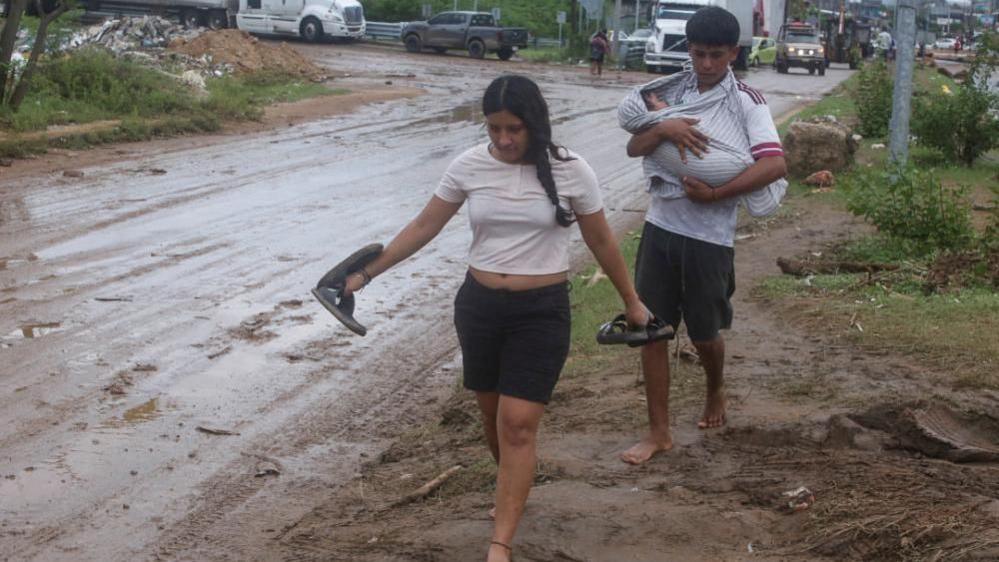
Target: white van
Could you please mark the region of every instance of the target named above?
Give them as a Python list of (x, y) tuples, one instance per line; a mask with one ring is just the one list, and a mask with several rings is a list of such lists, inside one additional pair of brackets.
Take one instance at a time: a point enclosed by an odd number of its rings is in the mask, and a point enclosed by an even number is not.
[(283, 35), (300, 37), (310, 42), (318, 42), (328, 38), (354, 39), (364, 37), (366, 30), (366, 24), (362, 7), (358, 0), (239, 0), (239, 8), (236, 18), (238, 28), (251, 33), (267, 35)]

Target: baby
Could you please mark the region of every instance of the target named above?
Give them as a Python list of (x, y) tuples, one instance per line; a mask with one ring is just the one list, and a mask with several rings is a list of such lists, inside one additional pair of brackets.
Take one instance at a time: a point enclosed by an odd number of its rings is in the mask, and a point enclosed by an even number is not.
[[(697, 178), (711, 186), (723, 185), (741, 173), (755, 161), (749, 152), (712, 139), (710, 143), (712, 150), (703, 153), (700, 157), (683, 160), (675, 145), (667, 142), (660, 144), (653, 153), (643, 160), (646, 176), (652, 178), (660, 176), (660, 170), (666, 170), (672, 175), (681, 178), (687, 176)], [(664, 99), (668, 93), (663, 87), (663, 83), (671, 79), (659, 79), (647, 89), (636, 88), (631, 95), (630, 102), (627, 97), (619, 108), (619, 119), (623, 128), (634, 135), (664, 119), (694, 117), (699, 119), (698, 128), (710, 137), (713, 128), (721, 126), (718, 115), (728, 116), (713, 110), (726, 99), (722, 91), (712, 97), (705, 98), (686, 104), (671, 107)], [(750, 214), (754, 216), (767, 216), (775, 211), (784, 195), (787, 184), (782, 178), (763, 189), (741, 196)], [(681, 186), (675, 186), (673, 196), (682, 196), (683, 190)]]
[(647, 109), (650, 111), (657, 111), (668, 108), (670, 106), (658, 96), (657, 96), (654, 91), (649, 91), (643, 92), (642, 96), (646, 104)]

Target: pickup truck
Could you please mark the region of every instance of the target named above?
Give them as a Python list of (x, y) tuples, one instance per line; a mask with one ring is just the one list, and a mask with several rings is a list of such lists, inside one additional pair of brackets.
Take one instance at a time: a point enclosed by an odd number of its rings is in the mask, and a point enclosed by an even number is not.
[(524, 28), (498, 27), (491, 13), (454, 11), (439, 13), (428, 21), (409, 23), (402, 28), (401, 38), (408, 52), (417, 53), (428, 47), (442, 54), (449, 49), (466, 49), (471, 57), (481, 59), (488, 53), (495, 52), (501, 60), (509, 60), (517, 49), (526, 48), (528, 41), (528, 31)]

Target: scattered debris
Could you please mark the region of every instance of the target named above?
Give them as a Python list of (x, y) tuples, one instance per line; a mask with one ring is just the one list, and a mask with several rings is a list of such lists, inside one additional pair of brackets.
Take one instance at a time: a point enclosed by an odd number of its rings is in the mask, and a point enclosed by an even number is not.
[(281, 473), (278, 467), (274, 463), (264, 463), (259, 464), (254, 475), (255, 477), (276, 476), (280, 475)]
[(77, 178), (81, 178), (85, 176), (84, 172), (77, 170), (66, 170), (62, 173), (64, 177)]
[(204, 433), (212, 435), (229, 436), (236, 436), (240, 435), (240, 433), (228, 430), (210, 428), (202, 426), (196, 426), (196, 430)]
[(893, 271), (899, 268), (899, 264), (887, 264), (841, 261), (811, 261), (780, 257), (776, 260), (778, 266), (784, 274), (802, 277), (818, 274), (861, 273), (872, 273), (880, 271)]
[(784, 497), (788, 498), (784, 506), (787, 513), (794, 513), (802, 511), (809, 508), (815, 501), (815, 495), (807, 488), (802, 486), (793, 490), (782, 492)]
[(397, 507), (405, 505), (426, 497), (446, 482), (446, 481), (463, 468), (461, 465), (455, 465), (444, 472), (432, 480), (428, 482), (415, 491), (401, 498), (392, 504), (392, 507)]
[(94, 300), (98, 302), (132, 302), (132, 297), (95, 297)]
[(178, 23), (156, 16), (146, 16), (142, 17), (125, 17), (108, 20), (79, 31), (61, 46), (61, 50), (75, 50), (88, 46), (98, 46), (106, 49), (117, 55), (133, 50), (166, 47), (170, 42), (179, 38), (190, 38), (200, 34), (205, 30), (196, 28), (188, 28)]
[(152, 364), (148, 364), (138, 363), (132, 369), (132, 371), (139, 372), (153, 372), (158, 371), (158, 367)]
[(126, 388), (133, 385), (131, 377), (128, 373), (123, 371), (116, 374), (112, 382), (102, 389), (112, 395), (119, 396), (126, 394)]
[(271, 72), (286, 74), (294, 74), (318, 82), (324, 81), (328, 76), (327, 72), (284, 43), (276, 45), (264, 43), (244, 31), (232, 29), (226, 29), (215, 31), (208, 31), (194, 37), (178, 37), (168, 45), (169, 51), (205, 61), (213, 65), (223, 65), (238, 73)]
[(875, 143), (871, 145), (871, 149), (874, 150), (878, 150), (885, 149), (886, 145), (882, 143)]
[(832, 172), (828, 170), (821, 170), (810, 175), (803, 181), (807, 185), (821, 187), (831, 187), (835, 185), (835, 178)]
[(864, 331), (862, 325), (856, 320), (858, 313), (854, 312), (851, 318), (849, 323), (850, 327), (854, 327), (863, 334)]

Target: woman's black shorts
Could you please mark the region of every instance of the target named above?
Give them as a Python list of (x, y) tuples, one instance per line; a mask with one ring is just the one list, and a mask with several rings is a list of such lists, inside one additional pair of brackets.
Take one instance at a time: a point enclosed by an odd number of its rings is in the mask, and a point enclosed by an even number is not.
[(568, 282), (564, 282), (531, 290), (515, 291), (491, 289), (477, 282), (469, 272), (456, 297), (454, 320), (463, 355), (464, 386), (473, 391), (498, 393), (544, 404), (548, 403), (569, 351), (571, 325)]

